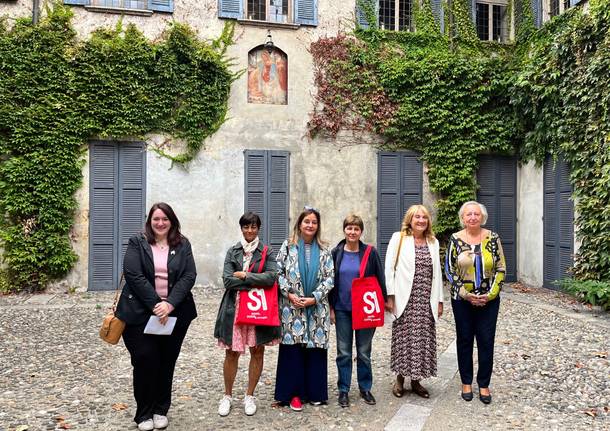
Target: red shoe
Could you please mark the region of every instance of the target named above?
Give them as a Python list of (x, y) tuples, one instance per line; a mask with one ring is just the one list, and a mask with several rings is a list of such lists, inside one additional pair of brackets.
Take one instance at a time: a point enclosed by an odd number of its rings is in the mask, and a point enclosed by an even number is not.
[(297, 411), (298, 412), (302, 411), (303, 407), (302, 403), (299, 397), (293, 397), (290, 403), (290, 407), (293, 411)]

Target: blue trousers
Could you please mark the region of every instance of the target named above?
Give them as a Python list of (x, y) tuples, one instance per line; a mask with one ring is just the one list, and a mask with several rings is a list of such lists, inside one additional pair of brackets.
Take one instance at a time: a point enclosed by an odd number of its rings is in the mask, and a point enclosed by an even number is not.
[(477, 343), (478, 359), (477, 383), (480, 388), (489, 388), (493, 367), (493, 359), (496, 325), (501, 298), (497, 297), (482, 307), (474, 306), (466, 300), (452, 300), (452, 306), (456, 327), (456, 341), (458, 364), (462, 384), (471, 385), (473, 378), (473, 347), (475, 338)]
[(352, 350), (354, 334), (355, 331), (357, 362), (357, 378), (360, 391), (371, 391), (373, 379), (372, 373), (371, 360), (372, 340), (375, 332), (375, 328), (371, 328), (356, 330), (352, 330), (352, 316), (351, 311), (335, 310), (335, 320), (337, 344), (337, 354), (336, 361), (338, 372), (338, 381), (337, 383), (339, 392), (349, 392), (351, 386), (352, 364)]
[(305, 401), (316, 402), (324, 402), (328, 401), (327, 349), (319, 348), (306, 348), (304, 344), (289, 345), (280, 343), (279, 348), (276, 377), (275, 400), (288, 404), (295, 395)]

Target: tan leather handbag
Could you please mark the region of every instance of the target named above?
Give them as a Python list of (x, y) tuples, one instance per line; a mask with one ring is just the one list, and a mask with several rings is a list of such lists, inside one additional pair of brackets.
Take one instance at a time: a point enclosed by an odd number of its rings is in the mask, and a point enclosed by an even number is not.
[(104, 318), (99, 333), (101, 339), (112, 345), (117, 344), (120, 339), (126, 324), (115, 315), (116, 306), (124, 284), (124, 277), (121, 273), (121, 277), (118, 290), (117, 289), (113, 304), (111, 308)]

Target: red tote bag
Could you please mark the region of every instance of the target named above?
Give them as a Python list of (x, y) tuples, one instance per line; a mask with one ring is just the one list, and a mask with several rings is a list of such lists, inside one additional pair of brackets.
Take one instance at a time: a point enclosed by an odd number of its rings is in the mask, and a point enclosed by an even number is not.
[(367, 328), (380, 327), (384, 325), (384, 301), (381, 288), (376, 277), (372, 276), (368, 277), (364, 277), (366, 266), (373, 246), (368, 245), (363, 257), (360, 267), (359, 278), (352, 280), (352, 289), (351, 293), (352, 301), (352, 327), (354, 330)]
[[(239, 308), (236, 323), (260, 326), (280, 326), (279, 314), (278, 291), (277, 281), (271, 286), (264, 286), (254, 287), (246, 291), (240, 291), (239, 298)], [(268, 247), (264, 246), (260, 263), (257, 272), (259, 273), (263, 272)], [(249, 269), (252, 273), (253, 265)]]

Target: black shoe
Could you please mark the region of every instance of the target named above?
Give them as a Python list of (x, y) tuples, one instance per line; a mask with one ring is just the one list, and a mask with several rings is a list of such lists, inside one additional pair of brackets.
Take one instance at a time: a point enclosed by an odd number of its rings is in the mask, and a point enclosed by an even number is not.
[(485, 404), (490, 404), (492, 400), (492, 398), (491, 394), (487, 395), (479, 394), (479, 400)]
[(471, 391), (469, 392), (462, 392), (461, 395), (462, 399), (463, 399), (466, 401), (472, 401), (473, 399), (473, 392)]
[(376, 403), (376, 401), (374, 397), (370, 391), (360, 391), (360, 394), (365, 403), (371, 405), (375, 405)]
[(342, 408), (349, 407), (350, 403), (348, 393), (346, 392), (339, 392), (338, 403)]

